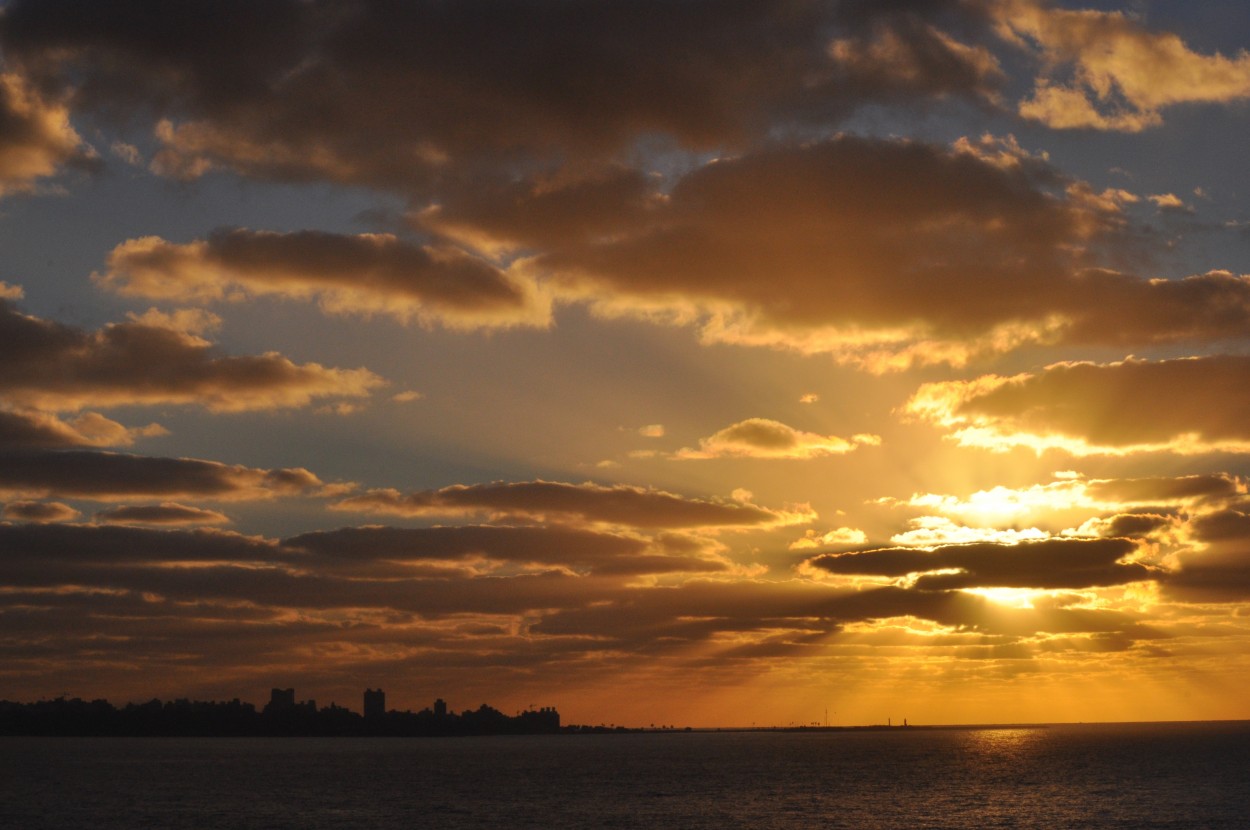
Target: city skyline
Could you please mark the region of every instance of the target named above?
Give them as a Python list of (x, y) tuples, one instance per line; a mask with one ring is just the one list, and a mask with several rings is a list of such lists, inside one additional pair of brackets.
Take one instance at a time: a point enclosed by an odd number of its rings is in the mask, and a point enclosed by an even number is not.
[(0, 0), (0, 699), (265, 698), (275, 678), (316, 700), (355, 700), (385, 677), (387, 705), (409, 710), (447, 690), (512, 712), (554, 699), (569, 722), (721, 724), (813, 722), (1011, 723), (1250, 719), (1250, 174), (1250, 4), (1056, 0), (262, 0)]

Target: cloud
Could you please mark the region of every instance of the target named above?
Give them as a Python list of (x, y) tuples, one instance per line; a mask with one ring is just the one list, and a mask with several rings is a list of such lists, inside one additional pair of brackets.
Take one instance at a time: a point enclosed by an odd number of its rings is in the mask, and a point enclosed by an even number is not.
[(60, 502), (48, 502), (23, 500), (6, 503), (0, 514), (4, 519), (26, 522), (61, 522), (72, 521), (80, 517), (81, 513), (70, 506)]
[(183, 505), (173, 502), (165, 502), (155, 505), (130, 505), (116, 507), (96, 512), (94, 519), (97, 523), (136, 525), (187, 525), (226, 524), (230, 522), (229, 517), (218, 511)]
[[(1162, 109), (1182, 103), (1227, 103), (1250, 98), (1250, 55), (1243, 51), (1231, 59), (1218, 54), (1204, 55), (1192, 51), (1176, 33), (1150, 32), (1125, 13), (1059, 9), (1035, 0), (1015, 0), (999, 4), (995, 10), (1004, 35), (1020, 45), (1037, 50), (1047, 72), (1037, 78), (1033, 95), (1018, 106), (1021, 115), (1060, 129), (1083, 128), (1136, 132), (1163, 124)], [(1055, 77), (1062, 69), (1068, 77)]]
[(846, 439), (835, 436), (827, 436), (801, 431), (771, 419), (752, 418), (731, 425), (706, 438), (700, 439), (698, 448), (684, 448), (674, 453), (673, 457), (681, 459), (738, 458), (775, 459), (809, 459), (852, 452), (862, 446), (875, 446), (880, 444), (880, 437), (873, 435), (856, 435)]
[(591, 483), (574, 484), (542, 481), (462, 485), (405, 494), (384, 488), (344, 499), (331, 506), (336, 510), (409, 517), (488, 515), (494, 519), (524, 519), (536, 521), (578, 521), (639, 528), (689, 529), (727, 527), (769, 527), (807, 522), (816, 516), (809, 510), (772, 510), (739, 501), (685, 498), (668, 492), (625, 485), (604, 486)]
[(0, 349), (6, 355), (0, 366), (0, 394), (9, 405), (52, 411), (71, 411), (86, 407), (165, 404), (196, 404), (218, 412), (300, 407), (319, 397), (365, 397), (385, 382), (367, 369), (334, 369), (311, 363), (299, 365), (274, 352), (256, 356), (220, 356), (209, 342), (188, 333), (140, 322), (115, 323), (93, 332), (19, 313), (10, 303), (0, 301)]
[(889, 577), (915, 576), (914, 587), (919, 590), (943, 590), (998, 587), (1045, 589), (1072, 589), (1124, 584), (1155, 578), (1155, 572), (1139, 564), (1121, 561), (1137, 550), (1134, 542), (1122, 539), (1068, 540), (1049, 539), (1016, 544), (982, 543), (939, 546), (930, 551), (907, 548), (891, 548), (836, 554), (824, 554), (807, 560), (806, 566), (841, 575), (869, 575)]
[(566, 303), (586, 303), (599, 314), (698, 326), (705, 340), (832, 354), (837, 360), (881, 373), (941, 362), (958, 366), (1032, 344), (1136, 346), (1240, 339), (1250, 325), (1250, 280), (1221, 270), (1174, 280), (1147, 280), (1094, 266), (1102, 255), (1127, 252), (1124, 207), (1133, 197), (1120, 191), (1095, 192), (1088, 184), (1061, 176), (1043, 157), (1031, 155), (1010, 138), (962, 139), (950, 147), (846, 135), (804, 145), (777, 146), (715, 161), (689, 171), (666, 190), (652, 182), (650, 198), (635, 194), (627, 212), (586, 204), (578, 178), (521, 180), (511, 183), (505, 199), (444, 193), (441, 203), (416, 214), (424, 227), (485, 251), (534, 251), (509, 269), (544, 284)]
[(261, 469), (188, 458), (165, 458), (80, 450), (57, 451), (17, 451), (0, 454), (0, 493), (19, 494), (29, 497), (55, 496), (99, 500), (114, 500), (171, 497), (204, 498), (226, 500), (250, 500), (302, 494), (317, 490), (323, 484), (313, 473), (301, 468)]
[(52, 414), (32, 411), (13, 411), (0, 409), (0, 451), (15, 449), (49, 449), (75, 447), (107, 447), (130, 446), (137, 438), (167, 434), (166, 430), (158, 424), (150, 424), (146, 427), (128, 428), (95, 412), (85, 412), (70, 420), (63, 420)]
[(550, 314), (533, 286), (514, 278), (488, 262), (452, 247), (411, 244), (388, 234), (345, 235), (314, 231), (288, 233), (227, 229), (214, 232), (205, 240), (179, 245), (153, 236), (133, 239), (116, 246), (109, 256), (107, 273), (95, 276), (98, 284), (124, 295), (175, 301), (211, 301), (269, 295), (300, 299), (317, 299), (322, 309), (329, 313), (382, 314), (460, 329), (546, 325)]
[(906, 500), (880, 499), (879, 504), (913, 507), (989, 527), (999, 527), (1061, 513), (1098, 511), (1102, 513), (1149, 507), (1191, 510), (1206, 509), (1246, 495), (1247, 484), (1241, 478), (1225, 473), (1199, 475), (1093, 479), (1070, 475), (1057, 476), (1055, 481), (1014, 488), (1000, 485), (961, 496), (935, 493), (916, 493)]
[(1035, 527), (1024, 529), (1017, 528), (973, 527), (958, 525), (946, 517), (923, 516), (908, 520), (909, 530), (892, 535), (889, 540), (896, 545), (912, 547), (923, 547), (943, 545), (955, 545), (986, 542), (1002, 545), (1013, 545), (1023, 542), (1035, 542), (1049, 538), (1049, 534)]
[(495, 563), (510, 563), (531, 568), (568, 568), (577, 573), (624, 576), (678, 572), (727, 571), (727, 562), (714, 555), (701, 555), (697, 550), (671, 553), (643, 538), (574, 528), (542, 527), (470, 526), (453, 527), (401, 528), (370, 526), (306, 533), (283, 541), (283, 546), (292, 551), (305, 551), (318, 557), (307, 565), (315, 570), (371, 571), (370, 562), (401, 566), (387, 571), (402, 576), (405, 565), (428, 562), (479, 559)]
[(1194, 213), (1194, 209), (1174, 194), (1171, 193), (1151, 195), (1147, 197), (1150, 202), (1154, 203), (1161, 212), (1167, 212), (1189, 214)]
[(1195, 517), (1190, 522), (1191, 531), (1198, 544), (1180, 552), (1176, 558), (1176, 568), (1165, 584), (1166, 595), (1184, 602), (1245, 602), (1250, 596), (1250, 512), (1244, 503)]
[(64, 166), (91, 167), (95, 165), (95, 155), (70, 124), (69, 111), (63, 104), (46, 100), (17, 73), (0, 71), (0, 196), (32, 190), (38, 180), (54, 175)]
[(1250, 371), (1250, 358), (1234, 354), (1156, 361), (1133, 359), (1107, 364), (1076, 362), (1054, 364), (1041, 371), (1008, 377), (988, 375), (972, 380), (923, 384), (902, 409), (906, 414), (949, 429), (949, 437), (961, 445), (1001, 451), (1024, 446), (1040, 452), (1055, 448), (1074, 455), (1124, 455), (1146, 452), (1193, 454), (1220, 452), (1250, 453), (1250, 390), (1244, 381)]
[(624, 153), (640, 139), (658, 136), (694, 150), (745, 144), (768, 135), (773, 125), (827, 125), (865, 103), (955, 95), (983, 99), (1000, 80), (994, 60), (982, 47), (965, 45), (941, 27), (984, 28), (980, 15), (957, 3), (831, 4), (814, 0), (693, 0), (675, 6), (665, 0), (638, 0), (630, 3), (492, 2), (487, 9), (424, 0), (399, 4), (373, 1), (315, 4), (286, 0), (263, 4), (187, 0), (176, 19), (146, 13), (142, 3), (84, 10), (68, 0), (13, 1), (0, 24), (0, 42), (7, 59), (47, 84), (74, 88), (74, 103), (83, 109), (151, 117), (160, 147), (151, 165), (162, 174), (190, 179), (218, 166), (269, 179), (315, 179), (417, 189), (452, 172), (473, 173), (533, 158), (542, 162)]
[(868, 540), (867, 536), (862, 530), (846, 527), (841, 527), (821, 534), (814, 530), (805, 530), (805, 535), (788, 546), (790, 550), (812, 550), (828, 546), (854, 546), (867, 544)]
[(942, 97), (951, 93), (979, 97), (991, 102), (997, 99), (997, 88), (1006, 80), (998, 61), (986, 47), (965, 45), (917, 15), (883, 15), (873, 21), (870, 32), (833, 40), (829, 46), (829, 54), (844, 76), (844, 82), (853, 83), (883, 98), (897, 90), (922, 91), (931, 96)]

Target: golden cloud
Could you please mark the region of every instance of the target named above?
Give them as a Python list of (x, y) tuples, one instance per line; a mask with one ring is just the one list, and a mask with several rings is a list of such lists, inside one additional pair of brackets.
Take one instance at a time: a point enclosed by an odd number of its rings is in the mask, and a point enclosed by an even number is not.
[(494, 519), (513, 519), (597, 523), (636, 528), (703, 529), (732, 527), (761, 528), (804, 523), (816, 517), (809, 508), (772, 510), (741, 501), (687, 498), (663, 491), (623, 485), (606, 486), (589, 483), (575, 484), (541, 481), (451, 486), (406, 494), (390, 489), (373, 490), (333, 503), (332, 510), (410, 517), (487, 515)]
[[(1148, 31), (1125, 13), (1059, 9), (1035, 0), (1011, 0), (998, 4), (995, 10), (1002, 32), (1017, 44), (1037, 47), (1049, 74), (1039, 77), (1032, 97), (1019, 105), (1019, 114), (1057, 128), (1087, 128), (1135, 132), (1162, 124), (1162, 109), (1181, 103), (1226, 103), (1250, 98), (1250, 55), (1243, 51), (1233, 58), (1195, 53), (1174, 33)], [(1070, 70), (1070, 81), (1057, 80), (1050, 76), (1059, 69)]]
[(109, 447), (130, 446), (137, 438), (162, 435), (168, 432), (155, 422), (144, 427), (128, 428), (95, 412), (85, 412), (69, 420), (64, 420), (53, 414), (35, 411), (15, 411), (0, 409), (0, 450), (19, 449), (44, 449), (74, 447)]
[(99, 511), (95, 514), (94, 519), (97, 523), (112, 524), (169, 526), (178, 525), (210, 525), (231, 523), (229, 517), (219, 511), (184, 505), (174, 502), (163, 502), (158, 504), (120, 506)]
[(1061, 177), (1043, 157), (1029, 154), (1013, 138), (962, 139), (949, 147), (841, 135), (835, 139), (723, 158), (692, 170), (665, 191), (636, 174), (629, 181), (627, 203), (587, 198), (585, 190), (607, 186), (572, 175), (515, 181), (503, 192), (448, 192), (439, 204), (416, 214), (426, 228), (493, 254), (519, 249), (536, 252), (513, 262), (508, 271), (548, 287), (563, 302), (588, 304), (596, 313), (699, 327), (703, 340), (830, 354), (840, 361), (880, 373), (935, 363), (955, 365), (1041, 343), (1127, 346), (1240, 339), (1250, 326), (1250, 280), (1221, 270), (1174, 280), (1148, 280), (1092, 266), (1096, 251), (1116, 250), (1123, 240), (1124, 206), (1137, 198), (1119, 189), (1096, 192), (1086, 183)]
[(988, 375), (972, 380), (931, 383), (921, 386), (903, 407), (903, 414), (949, 429), (949, 438), (960, 445), (1002, 451), (1024, 446), (1040, 453), (1053, 448), (1077, 456), (1167, 452), (1188, 455), (1218, 452), (1250, 453), (1250, 388), (1244, 383), (1250, 368), (1250, 357), (1232, 354), (1157, 361), (1133, 359), (1107, 364), (1079, 362), (1053, 364), (1041, 371), (1008, 377)]
[(109, 256), (107, 273), (95, 276), (99, 285), (124, 295), (178, 301), (209, 301), (267, 295), (316, 300), (328, 313), (381, 314), (459, 329), (547, 325), (550, 312), (534, 286), (501, 271), (496, 266), (454, 248), (415, 245), (386, 234), (345, 235), (311, 231), (284, 234), (236, 229), (215, 232), (206, 240), (179, 245), (154, 237), (135, 238), (116, 247)]
[(0, 196), (31, 190), (37, 180), (53, 175), (64, 165), (90, 166), (94, 160), (94, 154), (70, 124), (68, 109), (62, 104), (45, 100), (18, 74), (0, 71), (0, 157)]
[(700, 439), (698, 448), (683, 448), (672, 455), (678, 459), (744, 458), (771, 459), (808, 459), (849, 453), (863, 446), (875, 446), (881, 443), (880, 436), (865, 434), (855, 435), (849, 438), (821, 435), (799, 430), (774, 420), (761, 418), (751, 418), (731, 425), (708, 437)]

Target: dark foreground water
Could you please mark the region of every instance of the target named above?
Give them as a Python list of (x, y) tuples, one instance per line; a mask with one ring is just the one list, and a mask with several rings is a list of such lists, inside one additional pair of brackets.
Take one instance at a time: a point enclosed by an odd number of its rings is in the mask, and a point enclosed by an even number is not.
[(977, 828), (1250, 828), (1250, 722), (1231, 723), (1064, 726), (1036, 729), (797, 733), (723, 733), (538, 736), (453, 739), (198, 739), (0, 738), (0, 828), (382, 828)]

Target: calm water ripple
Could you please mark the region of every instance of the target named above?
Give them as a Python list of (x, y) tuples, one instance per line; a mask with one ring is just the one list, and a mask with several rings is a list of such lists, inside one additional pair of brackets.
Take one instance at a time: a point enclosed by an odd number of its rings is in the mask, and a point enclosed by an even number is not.
[(1034, 729), (803, 733), (725, 733), (535, 736), (458, 739), (146, 739), (0, 738), (0, 828), (126, 828), (311, 828), (760, 828), (979, 828), (1188, 828), (1214, 830), (1250, 827), (1250, 723), (1063, 726)]

